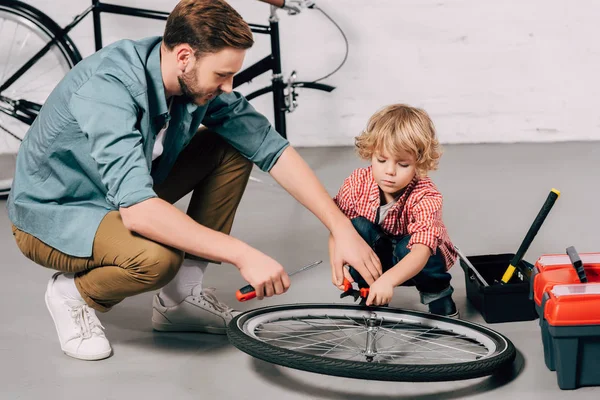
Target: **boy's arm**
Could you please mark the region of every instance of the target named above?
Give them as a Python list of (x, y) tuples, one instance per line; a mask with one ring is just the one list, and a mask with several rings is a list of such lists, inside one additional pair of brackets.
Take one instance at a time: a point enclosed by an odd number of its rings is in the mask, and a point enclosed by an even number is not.
[(409, 223), (406, 229), (411, 236), (408, 247), (411, 251), (398, 263), (382, 275), (371, 287), (367, 305), (380, 305), (389, 303), (393, 293), (393, 288), (405, 282), (419, 273), (424, 267), (431, 255), (435, 253), (439, 245), (444, 227), (442, 219), (442, 196), (439, 192), (432, 190), (422, 196), (417, 203), (413, 205), (409, 213)]
[(435, 190), (424, 195), (411, 209), (409, 215), (409, 223), (407, 227), (407, 232), (411, 237), (407, 247), (411, 250), (401, 261), (388, 271), (391, 273), (388, 279), (396, 286), (401, 284), (413, 277), (422, 270), (431, 255), (435, 253), (440, 243), (442, 232), (445, 229), (441, 218), (442, 214), (442, 195)]
[(423, 244), (415, 244), (407, 255), (394, 266), (387, 271), (371, 285), (366, 305), (385, 305), (389, 303), (392, 297), (394, 288), (402, 284), (419, 273), (423, 269), (431, 255), (431, 249)]
[(436, 191), (432, 191), (425, 194), (411, 209), (409, 215), (409, 223), (407, 227), (407, 231), (411, 238), (407, 246), (410, 250), (416, 244), (422, 244), (430, 248), (432, 254), (435, 254), (440, 244), (445, 228), (442, 218), (442, 211), (443, 199), (441, 193)]
[(431, 249), (423, 244), (415, 244), (409, 253), (393, 267), (383, 274), (380, 279), (384, 279), (390, 282), (394, 287), (399, 286), (419, 273), (424, 267), (431, 256)]

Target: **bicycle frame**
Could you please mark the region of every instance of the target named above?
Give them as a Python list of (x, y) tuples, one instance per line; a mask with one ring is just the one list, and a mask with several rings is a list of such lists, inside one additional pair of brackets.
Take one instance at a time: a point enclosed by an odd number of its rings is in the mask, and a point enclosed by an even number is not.
[[(234, 88), (246, 83), (268, 71), (272, 71), (272, 86), (266, 87), (253, 92), (246, 96), (250, 100), (269, 91), (273, 91), (273, 103), (275, 128), (285, 139), (286, 135), (286, 112), (293, 110), (295, 96), (294, 87), (305, 87), (331, 92), (335, 87), (312, 82), (296, 82), (284, 83), (281, 68), (281, 58), (279, 34), (279, 20), (276, 14), (276, 7), (271, 6), (271, 14), (269, 20), (269, 25), (249, 24), (253, 33), (270, 35), (271, 53), (234, 76), (233, 84)], [(104, 3), (99, 0), (92, 0), (92, 5), (79, 15), (75, 17), (71, 23), (66, 26), (36, 54), (0, 86), (0, 94), (11, 85), (48, 52), (53, 45), (64, 37), (89, 14), (92, 13), (96, 52), (103, 47), (102, 40), (101, 13), (105, 13), (160, 20), (167, 20), (169, 13), (161, 11), (130, 7)], [(3, 100), (11, 104), (15, 108), (12, 116), (31, 125), (42, 105), (23, 100), (11, 100), (0, 95)], [(287, 105), (285, 91), (286, 87), (290, 93)], [(74, 53), (79, 54), (77, 50), (73, 49)]]
[[(253, 33), (266, 34), (270, 36), (271, 44), (271, 53), (259, 61), (237, 74), (234, 78), (233, 86), (234, 88), (250, 81), (256, 77), (271, 70), (273, 71), (273, 101), (275, 129), (284, 137), (286, 137), (286, 123), (285, 116), (286, 108), (285, 99), (283, 94), (284, 86), (281, 68), (281, 59), (279, 35), (279, 23), (276, 14), (272, 11), (269, 21), (269, 26), (256, 24), (249, 24)], [(103, 12), (108, 13), (163, 20), (168, 18), (169, 13), (145, 9), (135, 8), (102, 3), (98, 0), (92, 0), (93, 8), (92, 8), (94, 27), (94, 34), (96, 50), (102, 49), (102, 38), (100, 14)]]

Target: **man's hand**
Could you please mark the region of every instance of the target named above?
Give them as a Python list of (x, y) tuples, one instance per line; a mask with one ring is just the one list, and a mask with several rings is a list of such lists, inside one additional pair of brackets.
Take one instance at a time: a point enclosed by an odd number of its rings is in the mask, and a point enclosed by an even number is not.
[(308, 8), (314, 6), (314, 1), (306, 0), (285, 0), (282, 8), (287, 11), (289, 15), (296, 15), (300, 13), (304, 8)]
[(351, 265), (363, 278), (371, 286), (382, 273), (381, 261), (367, 243), (363, 240), (350, 223), (348, 223), (349, 229), (338, 231), (330, 239), (330, 260), (332, 264), (332, 273), (333, 283), (339, 288), (343, 288), (344, 269), (344, 265)]
[(278, 295), (286, 292), (290, 285), (290, 280), (288, 275), (282, 266), (277, 261), (255, 249), (251, 249), (248, 253), (243, 256), (243, 261), (238, 263), (237, 265), (243, 278), (255, 289), (257, 299), (261, 300), (264, 297), (270, 297), (276, 294)]
[(309, 167), (293, 147), (288, 146), (281, 155), (270, 172), (274, 179), (297, 200), (318, 217), (333, 235), (334, 243), (329, 249), (335, 276), (335, 284), (339, 287), (343, 282), (343, 265), (352, 265), (370, 285), (381, 275), (381, 265), (377, 256), (356, 231), (351, 222), (340, 210), (333, 201), (330, 196)]
[(381, 306), (386, 305), (390, 303), (393, 295), (394, 286), (390, 279), (387, 279), (385, 275), (384, 275), (370, 286), (369, 293), (366, 303), (367, 306)]

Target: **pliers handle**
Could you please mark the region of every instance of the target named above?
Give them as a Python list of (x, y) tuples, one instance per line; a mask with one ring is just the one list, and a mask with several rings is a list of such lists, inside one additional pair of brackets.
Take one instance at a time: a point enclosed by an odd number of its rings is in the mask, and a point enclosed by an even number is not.
[[(352, 283), (344, 276), (343, 287), (344, 285), (343, 292), (339, 297), (342, 298), (349, 296), (353, 296), (355, 301), (358, 300), (359, 297), (365, 300), (368, 298), (370, 290), (369, 288), (358, 288), (357, 282)], [(356, 289), (355, 286), (353, 286), (356, 285)]]

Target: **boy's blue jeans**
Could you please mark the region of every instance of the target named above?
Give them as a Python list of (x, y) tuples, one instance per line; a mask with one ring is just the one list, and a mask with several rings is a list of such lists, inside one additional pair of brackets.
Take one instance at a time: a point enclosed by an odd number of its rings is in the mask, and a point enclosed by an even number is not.
[[(411, 236), (391, 236), (383, 232), (380, 226), (363, 217), (357, 217), (351, 220), (356, 230), (375, 252), (381, 261), (383, 272), (389, 270), (407, 255), (410, 251), (407, 247)], [(405, 282), (402, 286), (415, 286), (420, 293), (422, 304), (428, 304), (438, 299), (451, 295), (454, 291), (450, 284), (451, 276), (447, 271), (444, 259), (439, 250), (431, 256), (425, 266), (417, 275)], [(350, 272), (354, 280), (362, 287), (368, 286), (361, 276), (354, 268), (350, 267)]]

